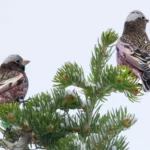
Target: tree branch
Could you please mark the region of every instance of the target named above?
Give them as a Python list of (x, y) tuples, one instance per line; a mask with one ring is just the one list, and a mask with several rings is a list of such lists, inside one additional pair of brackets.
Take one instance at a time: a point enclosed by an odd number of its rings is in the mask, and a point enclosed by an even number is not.
[(24, 132), (17, 142), (13, 143), (10, 142), (4, 139), (0, 139), (0, 142), (3, 147), (10, 150), (26, 150), (29, 143), (30, 143), (31, 137), (31, 133), (28, 133)]
[(31, 137), (31, 133), (24, 132), (22, 136), (21, 136), (16, 144), (13, 149), (14, 150), (26, 150), (29, 143), (30, 143)]

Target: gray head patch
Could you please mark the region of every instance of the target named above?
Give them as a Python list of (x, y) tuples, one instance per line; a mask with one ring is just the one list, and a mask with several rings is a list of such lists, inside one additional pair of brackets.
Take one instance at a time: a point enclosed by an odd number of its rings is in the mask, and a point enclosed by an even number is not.
[(141, 12), (137, 10), (132, 11), (128, 16), (127, 15), (126, 22), (134, 21), (138, 18), (140, 18), (144, 17), (145, 19), (145, 15)]
[(22, 57), (16, 54), (12, 55), (10, 55), (2, 62), (5, 64), (6, 64), (10, 62), (22, 63), (23, 61)]

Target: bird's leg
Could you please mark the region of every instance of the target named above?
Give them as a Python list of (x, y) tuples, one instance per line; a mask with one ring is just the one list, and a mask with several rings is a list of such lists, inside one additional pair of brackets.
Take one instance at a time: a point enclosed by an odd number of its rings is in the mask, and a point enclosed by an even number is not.
[(15, 101), (19, 103), (19, 104), (24, 103), (24, 98), (22, 97), (20, 97), (15, 100)]
[(23, 101), (26, 102), (31, 99), (30, 97), (26, 100)]

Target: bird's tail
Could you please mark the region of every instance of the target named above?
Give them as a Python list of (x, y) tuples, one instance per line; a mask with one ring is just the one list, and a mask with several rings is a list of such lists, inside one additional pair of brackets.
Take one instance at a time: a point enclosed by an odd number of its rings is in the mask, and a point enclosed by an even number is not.
[(143, 87), (143, 91), (146, 92), (150, 92), (150, 73), (146, 72), (144, 72), (141, 77)]

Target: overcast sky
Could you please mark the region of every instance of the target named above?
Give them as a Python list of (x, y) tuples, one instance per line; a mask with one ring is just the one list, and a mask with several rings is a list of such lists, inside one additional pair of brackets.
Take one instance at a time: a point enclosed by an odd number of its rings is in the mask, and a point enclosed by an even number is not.
[[(122, 32), (124, 22), (129, 12), (136, 9), (142, 11), (149, 20), (150, 18), (150, 1), (146, 0), (139, 1), (135, 0), (127, 0), (123, 1), (117, 0), (112, 1), (104, 0), (106, 1), (94, 0), (28, 0), (0, 0), (0, 49), (1, 53), (0, 58), (0, 62), (2, 62), (4, 58), (11, 54), (20, 54), (24, 59), (28, 59), (32, 62), (27, 66), (26, 71), (30, 84), (29, 90), (26, 98), (42, 91), (50, 90), (52, 87), (52, 80), (56, 72), (57, 68), (61, 67), (66, 61), (74, 62), (75, 61), (80, 65), (82, 65), (86, 74), (90, 72), (89, 63), (92, 50), (102, 32), (112, 27), (120, 36)], [(108, 102), (105, 103), (102, 109), (103, 113), (112, 108), (118, 108), (120, 105), (127, 106), (130, 113), (134, 113), (138, 119), (137, 123), (124, 133), (130, 142), (129, 146), (131, 150), (150, 150), (150, 145), (149, 143), (150, 139), (149, 135), (150, 131), (150, 93), (145, 94), (141, 99), (141, 103), (132, 103), (122, 94), (116, 93), (109, 97), (108, 98)], [(116, 65), (115, 53), (109, 62), (111, 64)], [(147, 34), (150, 36), (150, 24), (147, 25)]]

